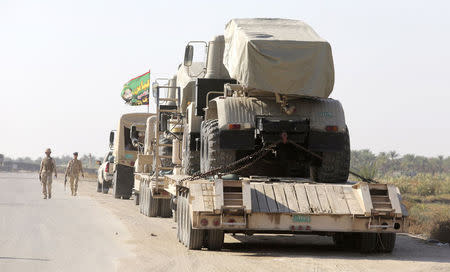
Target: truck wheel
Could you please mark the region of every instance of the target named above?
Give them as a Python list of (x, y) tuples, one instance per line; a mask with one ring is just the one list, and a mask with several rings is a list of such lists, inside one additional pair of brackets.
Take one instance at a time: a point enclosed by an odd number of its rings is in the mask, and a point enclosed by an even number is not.
[(160, 209), (160, 216), (164, 218), (167, 218), (172, 217), (171, 201), (171, 199), (159, 199)]
[(104, 194), (108, 194), (109, 188), (109, 183), (105, 182), (105, 180), (103, 180), (102, 187), (102, 193)]
[(313, 163), (310, 167), (310, 175), (311, 179), (317, 182), (330, 183), (337, 183), (346, 182), (348, 179), (350, 164), (350, 147), (349, 134), (347, 130), (344, 139), (344, 146), (342, 151), (336, 152), (322, 152), (322, 158), (324, 159), (316, 164)]
[(208, 250), (218, 251), (222, 249), (224, 241), (224, 234), (223, 230), (208, 230), (207, 243)]
[(396, 238), (396, 233), (378, 233), (377, 236), (377, 251), (384, 253), (391, 253), (393, 250), (395, 246)]
[(375, 233), (360, 233), (357, 241), (357, 247), (361, 253), (372, 253), (376, 251), (377, 247), (377, 234)]
[(122, 196), (118, 195), (117, 188), (117, 182), (118, 180), (117, 175), (118, 177), (117, 171), (115, 171), (113, 177), (113, 197), (117, 199), (118, 199)]
[(191, 150), (190, 149), (191, 136), (189, 132), (187, 131), (186, 130), (183, 134), (182, 163), (183, 170), (185, 175), (191, 175), (200, 171), (200, 153), (199, 151)]
[(212, 120), (207, 120), (202, 123), (201, 134), (201, 172), (204, 173), (212, 170), (216, 168), (225, 166), (235, 161), (236, 159), (236, 154), (234, 150), (226, 150), (220, 149), (219, 134), (218, 122), (217, 118)]
[(97, 183), (97, 192), (102, 192), (102, 185), (98, 180)]

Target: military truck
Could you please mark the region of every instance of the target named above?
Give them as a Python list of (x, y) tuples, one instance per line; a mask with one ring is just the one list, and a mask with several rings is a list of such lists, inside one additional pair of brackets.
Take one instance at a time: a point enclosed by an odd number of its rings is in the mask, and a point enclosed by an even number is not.
[(146, 119), (155, 114), (149, 113), (129, 113), (121, 116), (117, 130), (111, 131), (109, 140), (110, 146), (113, 150), (114, 161), (113, 168), (114, 175), (112, 180), (113, 196), (117, 198), (129, 199), (132, 194), (132, 190), (134, 182), (134, 166), (138, 151), (138, 144), (134, 143), (130, 135), (132, 125), (135, 127), (137, 135), (137, 141), (143, 142), (145, 135), (145, 123)]
[[(164, 215), (168, 205), (162, 206), (153, 200), (157, 197), (170, 202), (178, 227), (178, 239), (191, 250), (206, 247), (211, 250), (221, 249), (225, 232), (250, 234), (257, 233), (282, 233), (332, 235), (338, 246), (351, 246), (365, 252), (379, 251), (391, 252), (395, 244), (395, 233), (405, 231), (408, 227), (406, 210), (401, 206), (399, 190), (393, 185), (348, 182), (350, 155), (349, 133), (345, 120), (343, 108), (339, 101), (329, 98), (334, 85), (334, 69), (330, 44), (317, 35), (311, 27), (301, 21), (278, 19), (233, 19), (227, 24), (224, 36), (216, 36), (209, 43), (201, 42), (207, 49), (206, 62), (193, 63), (195, 41), (187, 44), (183, 64), (178, 69), (176, 81), (179, 92), (170, 110), (161, 107), (160, 86), (156, 86), (157, 112), (154, 124), (155, 135), (172, 141), (172, 162), (166, 173), (154, 169), (152, 178), (147, 178), (146, 187), (141, 186), (141, 212), (150, 216)], [(173, 134), (167, 128), (169, 123), (182, 124)]]

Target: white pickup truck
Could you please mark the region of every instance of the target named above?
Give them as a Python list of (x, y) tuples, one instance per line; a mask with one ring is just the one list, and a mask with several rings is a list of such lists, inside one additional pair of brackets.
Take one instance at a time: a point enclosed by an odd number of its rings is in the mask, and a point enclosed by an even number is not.
[(100, 162), (100, 165), (98, 169), (97, 178), (97, 192), (102, 192), (107, 195), (109, 189), (111, 186), (113, 178), (114, 170), (113, 172), (114, 157), (111, 150), (105, 155), (104, 159)]

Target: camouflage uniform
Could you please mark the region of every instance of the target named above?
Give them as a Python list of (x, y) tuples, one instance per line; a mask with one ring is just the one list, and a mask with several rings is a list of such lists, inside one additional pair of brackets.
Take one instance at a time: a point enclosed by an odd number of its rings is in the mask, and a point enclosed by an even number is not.
[(47, 198), (51, 198), (52, 180), (52, 173), (54, 172), (56, 177), (56, 166), (54, 161), (50, 156), (46, 156), (48, 157), (43, 158), (40, 165), (40, 169), (39, 174), (41, 178), (41, 183), (43, 187), (43, 191), (42, 189), (44, 199), (46, 199), (47, 197), (47, 192), (49, 197)]
[(78, 183), (80, 171), (81, 172), (83, 176), (84, 174), (81, 161), (77, 159), (73, 159), (71, 160), (70, 160), (67, 166), (65, 176), (69, 176), (69, 180), (71, 188), (72, 194), (74, 197), (77, 193)]

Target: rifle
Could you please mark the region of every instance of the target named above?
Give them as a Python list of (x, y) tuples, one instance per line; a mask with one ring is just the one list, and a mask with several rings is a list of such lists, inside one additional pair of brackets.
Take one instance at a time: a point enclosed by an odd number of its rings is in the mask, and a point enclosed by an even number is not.
[(67, 175), (65, 175), (64, 184), (64, 191), (66, 191)]

